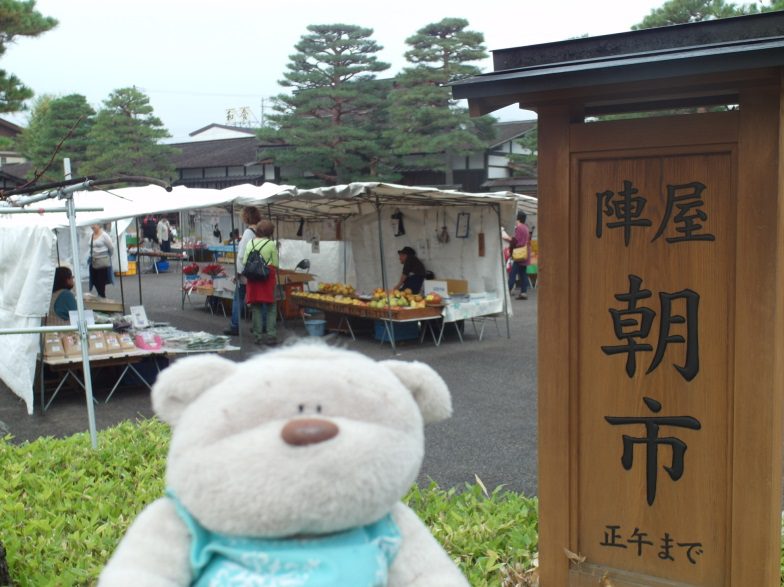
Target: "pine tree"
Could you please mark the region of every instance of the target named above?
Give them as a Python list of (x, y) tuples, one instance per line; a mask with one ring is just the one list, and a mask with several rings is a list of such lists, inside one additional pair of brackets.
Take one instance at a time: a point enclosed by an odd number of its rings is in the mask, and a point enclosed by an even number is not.
[(688, 23), (739, 16), (784, 9), (784, 0), (774, 0), (768, 4), (760, 3), (759, 7), (756, 3), (738, 5), (724, 0), (668, 0), (661, 7), (654, 9), (639, 23), (633, 26), (631, 30), (639, 30), (657, 27)]
[(448, 83), (481, 73), (478, 67), (469, 63), (486, 57), (483, 34), (466, 30), (469, 21), (459, 18), (446, 18), (439, 22), (427, 25), (405, 41), (412, 48), (405, 53), (406, 59), (415, 66), (403, 70), (396, 80), (396, 86), (391, 95), (389, 136), (395, 153), (401, 156), (417, 155), (406, 159), (406, 166), (424, 169), (442, 169), (445, 174), (445, 183), (453, 184), (451, 158), (483, 150), (487, 139), (492, 138), (495, 119), (489, 117), (471, 118), (466, 109), (458, 106), (452, 98)]
[(522, 147), (523, 153), (509, 155), (510, 166), (514, 177), (523, 177), (536, 178), (538, 173), (538, 127), (534, 126), (524, 134), (517, 142)]
[[(58, 23), (56, 19), (49, 17), (45, 17), (35, 10), (35, 0), (0, 0), (0, 57), (4, 54), (8, 45), (18, 37), (35, 37), (55, 27)], [(22, 109), (25, 101), (33, 96), (33, 91), (23, 85), (20, 79), (14, 75), (0, 69), (0, 112), (14, 112)]]
[(260, 138), (267, 143), (278, 141), (286, 145), (286, 149), (268, 149), (262, 152), (262, 158), (272, 157), (285, 176), (296, 181), (298, 185), (330, 185), (373, 178), (380, 179), (384, 172), (383, 154), (387, 151), (381, 141), (380, 126), (384, 124), (384, 104), (388, 84), (375, 79), (375, 74), (388, 69), (389, 65), (378, 60), (375, 55), (381, 48), (371, 37), (373, 30), (351, 25), (336, 24), (332, 25), (310, 25), (296, 46), (280, 85), (292, 89), (292, 93), (276, 96), (274, 108), (276, 114), (270, 116), (271, 127), (260, 130)]
[(58, 98), (44, 96), (36, 101), (29, 119), (28, 127), (24, 129), (17, 142), (20, 152), (31, 161), (32, 167), (29, 174), (30, 178), (39, 178), (44, 181), (59, 181), (63, 179), (63, 158), (70, 158), (73, 177), (78, 176), (85, 161), (89, 134), (95, 112), (83, 95), (73, 94)]
[(153, 109), (146, 95), (134, 87), (117, 89), (112, 92), (97, 115), (88, 136), (89, 142), (86, 153), (87, 159), (81, 169), (82, 173), (93, 176), (108, 177), (120, 175), (143, 175), (165, 180), (173, 179), (174, 170), (171, 159), (175, 152), (174, 148), (159, 143), (160, 140), (170, 136), (159, 118), (153, 115)]

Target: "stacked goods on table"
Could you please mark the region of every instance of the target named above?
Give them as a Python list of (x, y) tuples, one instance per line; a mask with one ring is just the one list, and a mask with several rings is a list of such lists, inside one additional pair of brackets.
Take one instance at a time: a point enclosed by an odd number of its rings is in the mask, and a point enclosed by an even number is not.
[(440, 307), (429, 306), (424, 296), (414, 294), (409, 290), (393, 290), (388, 293), (383, 288), (376, 288), (371, 296), (361, 296), (357, 294), (354, 287), (350, 285), (337, 283), (320, 283), (317, 292), (292, 292), (291, 296), (292, 300), (301, 306), (311, 307), (324, 311), (369, 318), (385, 318), (391, 314), (396, 319), (412, 319), (438, 316), (441, 312)]
[[(202, 332), (185, 332), (169, 326), (156, 326), (149, 328), (120, 333), (111, 331), (92, 331), (88, 333), (88, 353), (90, 357), (124, 355), (131, 351), (157, 351), (163, 349), (178, 351), (218, 351), (228, 348), (230, 341), (229, 337)], [(79, 359), (81, 355), (81, 347), (78, 334), (74, 332), (65, 333), (47, 332), (44, 337), (44, 358), (49, 359)]]
[(191, 332), (183, 331), (171, 326), (156, 326), (148, 331), (161, 339), (168, 349), (195, 351), (200, 351), (221, 350), (227, 347), (230, 342), (229, 336), (211, 334), (203, 331), (197, 332)]
[(202, 268), (196, 263), (191, 263), (183, 267), (183, 273), (186, 277), (182, 287), (188, 293), (195, 292), (204, 295), (212, 295), (216, 289), (223, 289), (216, 286), (214, 281), (228, 277), (222, 264), (212, 263), (207, 264)]
[[(107, 331), (90, 331), (88, 335), (88, 354), (92, 357), (97, 356), (119, 354), (127, 351), (136, 350), (136, 346), (130, 334)], [(78, 333), (67, 333), (47, 332), (44, 337), (44, 357), (48, 359), (65, 358), (76, 358), (81, 357), (81, 348)]]

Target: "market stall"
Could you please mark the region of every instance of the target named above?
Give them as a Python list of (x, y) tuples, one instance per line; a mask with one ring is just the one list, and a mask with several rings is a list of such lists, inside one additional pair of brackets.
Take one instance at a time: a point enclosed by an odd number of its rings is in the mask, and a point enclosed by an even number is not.
[[(78, 191), (72, 194), (73, 206), (80, 211), (75, 220), (76, 230), (71, 234), (69, 220), (59, 197), (35, 203), (36, 214), (20, 214), (9, 205), (0, 209), (0, 325), (6, 329), (22, 330), (39, 326), (48, 309), (55, 266), (60, 260), (79, 265), (81, 274), (87, 274), (88, 241), (89, 225), (96, 223), (114, 223), (112, 234), (116, 244), (124, 241), (123, 231), (135, 217), (150, 213), (173, 212), (201, 207), (224, 205), (231, 206), (240, 196), (238, 192), (226, 193), (216, 190), (176, 187), (169, 191), (156, 185), (105, 190)], [(16, 394), (25, 400), (29, 413), (33, 414), (36, 359), (41, 347), (40, 336), (32, 332), (0, 335), (0, 378)], [(264, 189), (255, 192), (257, 198), (284, 188), (269, 183)], [(73, 241), (79, 242), (78, 248), (70, 246)], [(116, 258), (114, 267), (121, 267)]]
[[(282, 238), (298, 236), (319, 246), (326, 240), (343, 240), (346, 244), (345, 273), (355, 275), (352, 285), (360, 297), (378, 289), (388, 292), (400, 274), (401, 268), (397, 251), (404, 246), (413, 247), (428, 270), (435, 274), (435, 281), (465, 283), (465, 290), (457, 292), (444, 292), (445, 304), (440, 316), (446, 324), (476, 317), (500, 314), (507, 319), (511, 312), (502, 253), (501, 225), (511, 226), (520, 202), (531, 203), (530, 198), (507, 192), (478, 194), (378, 183), (353, 183), (346, 185), (308, 190), (284, 189), (265, 199), (265, 208), (278, 225), (276, 233)], [(330, 312), (344, 316), (349, 324), (354, 305), (338, 304)], [(402, 320), (387, 303), (385, 319), (375, 318), (387, 324)], [(395, 336), (390, 341), (394, 349)]]
[[(396, 251), (403, 246), (413, 246), (437, 279), (463, 280), (468, 284), (465, 297), (451, 300), (441, 312), (445, 322), (496, 313), (507, 316), (511, 310), (505, 283), (500, 226), (510, 226), (523, 197), (511, 193), (475, 194), (375, 183), (359, 183), (307, 191), (268, 183), (261, 186), (237, 186), (223, 190), (213, 190), (176, 187), (169, 192), (155, 185), (74, 193), (73, 200), (81, 210), (77, 224), (86, 232), (90, 224), (113, 222), (116, 242), (124, 242), (123, 230), (133, 219), (146, 214), (220, 208), (228, 210), (229, 215), (247, 205), (255, 205), (276, 222), (276, 238), (282, 242), (281, 267), (292, 269), (307, 256), (311, 270), (319, 281), (332, 280), (354, 284), (358, 292), (370, 292), (379, 287), (387, 291), (401, 270)], [(54, 200), (37, 203), (42, 215), (24, 215), (25, 230), (19, 228), (19, 215), (12, 219), (0, 213), (0, 238), (15, 245), (0, 248), (0, 305), (5, 324), (15, 325), (39, 323), (48, 305), (52, 277), (57, 258), (74, 259), (83, 263), (87, 256), (84, 236), (75, 237), (81, 243), (80, 250), (73, 252), (63, 229), (69, 224), (64, 212), (45, 212), (63, 205)], [(38, 336), (27, 334), (0, 337), (0, 344), (13, 350), (0, 354), (0, 378), (33, 409), (33, 380)], [(396, 319), (392, 312), (386, 311), (386, 324)], [(289, 294), (305, 287), (290, 287)], [(137, 278), (141, 297), (141, 277)], [(287, 312), (297, 312), (292, 305)]]
[[(199, 353), (222, 353), (240, 350), (237, 346), (230, 345), (228, 337), (201, 332), (184, 332), (170, 326), (146, 325), (142, 327), (129, 326), (121, 331), (92, 332), (89, 336), (90, 371), (112, 370), (107, 388), (112, 384), (103, 401), (107, 403), (126, 379), (135, 376), (134, 381), (142, 384), (151, 390), (154, 377), (172, 360), (178, 357)], [(75, 334), (45, 333), (38, 372), (41, 411), (46, 411), (66, 383), (71, 381), (84, 390), (83, 369), (78, 338)], [(47, 402), (47, 380), (46, 373), (50, 374), (51, 385)]]

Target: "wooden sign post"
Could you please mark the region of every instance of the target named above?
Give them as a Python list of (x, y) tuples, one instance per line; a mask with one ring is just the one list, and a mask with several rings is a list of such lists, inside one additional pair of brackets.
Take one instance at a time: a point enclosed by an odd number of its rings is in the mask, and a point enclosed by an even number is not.
[[(488, 112), (512, 102), (538, 112), (541, 273), (538, 319), (540, 566), (542, 587), (579, 586), (744, 587), (780, 584), (782, 393), (784, 382), (784, 169), (782, 162), (782, 66), (784, 62), (784, 15), (777, 13), (495, 52), (496, 73), (463, 82), (454, 88), (455, 97), (467, 97), (474, 113)], [(613, 112), (638, 113), (630, 119), (608, 120), (601, 115)]]

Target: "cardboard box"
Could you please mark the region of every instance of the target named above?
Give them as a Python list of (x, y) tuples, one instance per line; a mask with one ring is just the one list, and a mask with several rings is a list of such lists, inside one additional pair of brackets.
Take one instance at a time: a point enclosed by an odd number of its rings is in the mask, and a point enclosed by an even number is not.
[(85, 294), (83, 299), (85, 308), (90, 309), (94, 311), (124, 313), (123, 303), (120, 301), (107, 298), (102, 298), (88, 294)]
[(468, 280), (450, 279), (445, 279), (443, 280), (425, 280), (424, 285), (424, 294), (426, 295), (430, 293), (438, 293), (442, 298), (447, 299), (452, 295), (464, 295), (468, 293)]
[(446, 280), (425, 280), (424, 283), (423, 290), (425, 295), (432, 293), (437, 293), (443, 298), (448, 298), (448, 286)]
[(293, 270), (279, 269), (278, 272), (280, 283), (284, 284), (297, 283), (303, 283), (313, 281), (315, 276), (308, 273), (298, 272)]
[(446, 279), (447, 285), (447, 290), (449, 294), (461, 295), (468, 294), (468, 281), (460, 279)]

